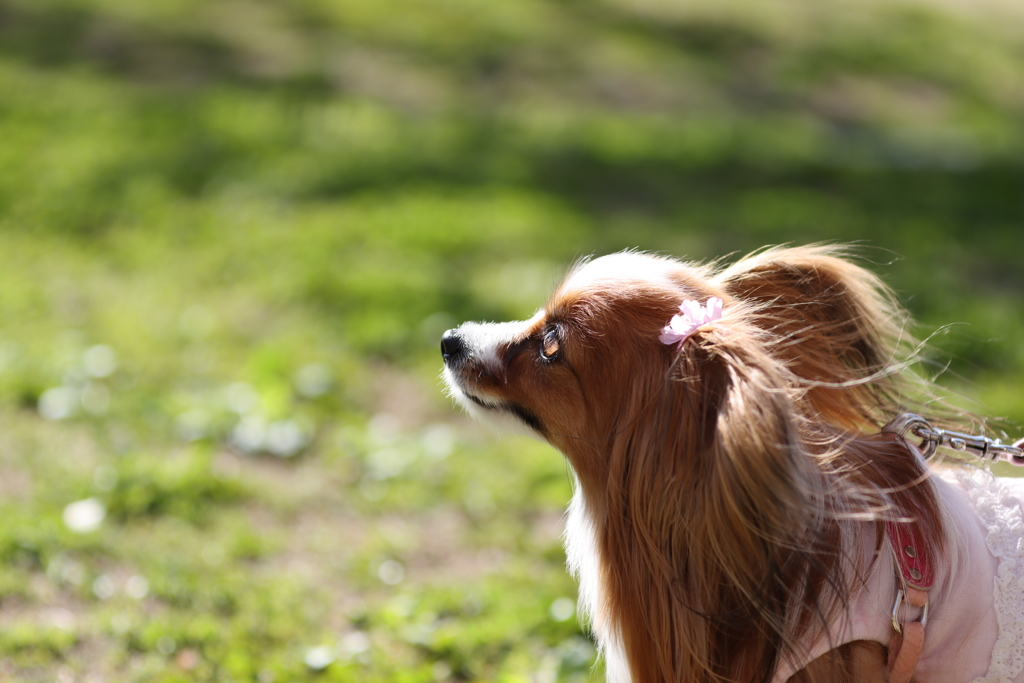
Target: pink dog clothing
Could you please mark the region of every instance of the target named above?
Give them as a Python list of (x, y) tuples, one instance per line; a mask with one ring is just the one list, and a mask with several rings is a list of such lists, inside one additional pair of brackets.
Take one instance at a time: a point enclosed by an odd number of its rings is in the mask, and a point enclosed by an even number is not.
[[(1024, 483), (1024, 479), (997, 478), (985, 471), (960, 469), (936, 471), (934, 482), (941, 503), (945, 507), (955, 540), (945, 558), (935, 558), (935, 583), (930, 592), (923, 649), (914, 672), (914, 683), (1024, 683)], [(888, 646), (892, 632), (892, 610), (898, 587), (897, 572), (886, 542), (866, 582), (835, 623), (792, 662), (783, 662), (776, 672), (773, 683), (782, 683), (806, 664), (834, 647), (857, 640), (875, 641)], [(918, 621), (920, 609), (903, 606), (900, 621)], [(872, 539), (865, 540), (864, 557), (869, 559), (874, 548)]]

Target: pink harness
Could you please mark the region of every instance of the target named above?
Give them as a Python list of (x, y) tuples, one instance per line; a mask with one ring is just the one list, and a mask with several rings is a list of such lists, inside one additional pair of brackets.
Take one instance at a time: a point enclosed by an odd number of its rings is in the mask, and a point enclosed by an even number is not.
[[(922, 653), (924, 642), (924, 629), (927, 622), (929, 593), (934, 583), (935, 576), (930, 552), (927, 546), (910, 525), (887, 521), (886, 530), (896, 566), (904, 587), (898, 590), (892, 613), (893, 632), (889, 644), (888, 666), (890, 683), (909, 683)], [(911, 606), (922, 609), (921, 619), (910, 622), (902, 622), (899, 618), (901, 604), (904, 600)]]
[[(845, 613), (791, 662), (781, 664), (772, 683), (782, 683), (801, 668), (834, 647), (862, 639), (889, 645), (889, 681), (898, 683), (1024, 683), (1024, 676), (1016, 660), (1024, 661), (1024, 626), (1012, 625), (1020, 621), (999, 614), (999, 599), (1021, 603), (1020, 611), (1024, 614), (1024, 479), (996, 479), (984, 471), (952, 470), (935, 472), (932, 481), (951, 528), (956, 546), (938, 567), (931, 551), (908, 523), (888, 522), (885, 526), (891, 552), (877, 558), (861, 590), (853, 596)], [(908, 433), (924, 439), (919, 451), (929, 456), (939, 444), (957, 446), (948, 442), (964, 435), (936, 430), (918, 416), (902, 416), (884, 429), (905, 438)], [(1021, 441), (1013, 447), (989, 441), (985, 454), (992, 459), (1002, 457), (1023, 465)], [(874, 557), (874, 539), (864, 539), (861, 557)], [(1013, 515), (1013, 519), (1000, 525), (992, 521), (993, 514)], [(993, 533), (1001, 537), (1005, 552), (993, 547)], [(958, 450), (982, 450), (972, 444)], [(1007, 555), (1020, 554), (1020, 562)]]
[[(903, 588), (898, 590), (892, 613), (893, 632), (889, 644), (888, 657), (889, 683), (910, 683), (922, 654), (928, 611), (929, 593), (935, 583), (935, 574), (930, 550), (910, 525), (891, 522), (886, 522), (886, 531), (896, 566)], [(922, 439), (922, 457), (930, 457), (941, 444), (960, 451), (972, 450), (981, 458), (993, 461), (1002, 459), (1019, 466), (1024, 465), (1024, 439), (1010, 446), (988, 438), (935, 429), (925, 419), (912, 414), (904, 414), (895, 419), (883, 428), (883, 432), (893, 433), (903, 440), (910, 433)], [(910, 605), (922, 610), (920, 620), (905, 623), (899, 619), (900, 607), (904, 600)]]

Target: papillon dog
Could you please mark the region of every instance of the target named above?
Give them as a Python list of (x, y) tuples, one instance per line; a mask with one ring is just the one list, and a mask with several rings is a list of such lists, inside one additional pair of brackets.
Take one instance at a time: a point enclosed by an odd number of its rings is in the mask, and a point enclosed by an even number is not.
[(914, 415), (891, 428), (893, 419), (932, 404), (933, 387), (908, 368), (917, 346), (908, 333), (909, 318), (877, 276), (856, 264), (842, 247), (818, 246), (761, 250), (732, 264), (691, 264), (645, 253), (624, 252), (581, 262), (572, 269), (540, 311), (526, 321), (496, 324), (467, 323), (443, 335), (444, 377), (451, 394), (472, 416), (545, 439), (568, 458), (575, 483), (565, 531), (568, 564), (580, 583), (580, 604), (605, 658), (607, 679), (619, 683), (689, 683), (815, 681), (969, 681), (993, 672), (997, 640), (1024, 651), (1024, 636), (1006, 635), (992, 593), (1003, 558), (986, 543), (985, 529), (995, 525), (978, 512), (981, 483), (935, 475), (920, 436), (942, 432)]

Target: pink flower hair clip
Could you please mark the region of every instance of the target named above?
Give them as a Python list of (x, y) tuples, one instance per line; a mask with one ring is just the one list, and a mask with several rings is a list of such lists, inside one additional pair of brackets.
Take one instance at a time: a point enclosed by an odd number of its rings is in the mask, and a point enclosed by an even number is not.
[(680, 313), (673, 316), (669, 324), (662, 331), (659, 337), (661, 343), (668, 345), (677, 343), (681, 346), (683, 342), (701, 326), (720, 319), (722, 315), (723, 301), (716, 297), (710, 297), (704, 306), (694, 300), (684, 300), (680, 306)]

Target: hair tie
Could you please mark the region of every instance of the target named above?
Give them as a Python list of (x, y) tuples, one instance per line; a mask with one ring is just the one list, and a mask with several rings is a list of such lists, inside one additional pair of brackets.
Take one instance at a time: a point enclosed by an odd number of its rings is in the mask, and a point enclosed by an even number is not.
[(716, 297), (710, 297), (704, 307), (695, 300), (684, 300), (680, 306), (680, 313), (673, 316), (669, 324), (662, 331), (659, 337), (659, 341), (664, 344), (669, 345), (677, 343), (681, 344), (702, 325), (718, 320), (722, 317), (722, 300)]

